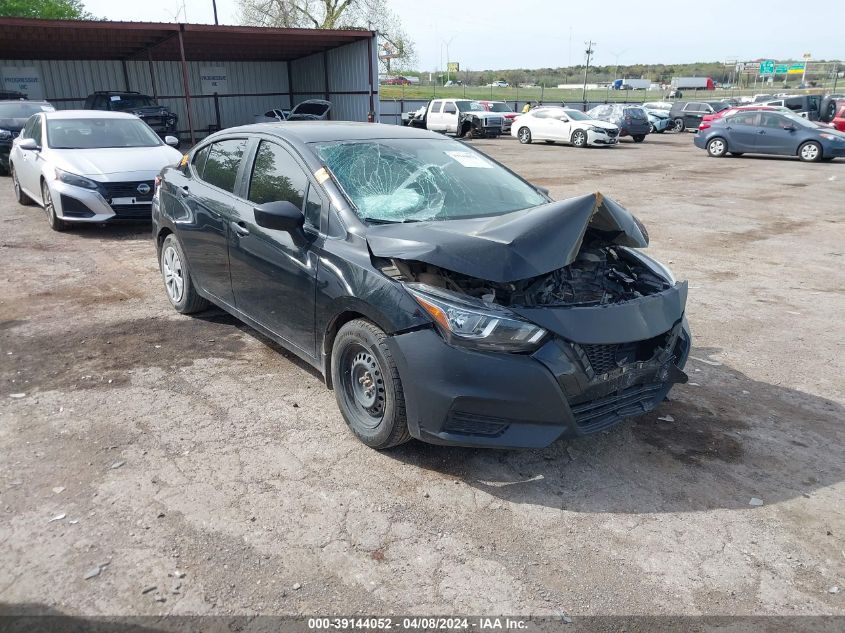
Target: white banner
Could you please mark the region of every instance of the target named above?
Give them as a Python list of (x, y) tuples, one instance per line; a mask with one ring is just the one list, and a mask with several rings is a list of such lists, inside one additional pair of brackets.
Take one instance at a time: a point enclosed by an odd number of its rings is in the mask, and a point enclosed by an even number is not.
[(201, 67), (200, 70), (202, 93), (206, 95), (211, 95), (215, 93), (224, 94), (228, 92), (227, 82), (228, 83), (227, 71), (225, 66), (215, 66), (213, 67)]
[(30, 100), (43, 100), (44, 96), (42, 79), (39, 69), (35, 67), (17, 67), (3, 66), (2, 71), (3, 84), (2, 90), (6, 92), (19, 92), (25, 94)]

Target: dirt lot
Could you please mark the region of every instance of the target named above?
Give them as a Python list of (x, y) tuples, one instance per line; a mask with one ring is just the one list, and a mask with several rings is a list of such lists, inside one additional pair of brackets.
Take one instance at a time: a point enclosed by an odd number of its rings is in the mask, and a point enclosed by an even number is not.
[(165, 298), (147, 225), (90, 227), (65, 234), (52, 233), (40, 209), (16, 206), (8, 177), (0, 180), (0, 602), (13, 611), (36, 605), (71, 614), (440, 613), (595, 614), (845, 614), (845, 456), (843, 452), (845, 408), (845, 161), (810, 165), (787, 159), (710, 159), (692, 146), (692, 136), (663, 135), (604, 151), (546, 145), (521, 146), (511, 138), (473, 143), (560, 198), (597, 190), (616, 199), (646, 222), (652, 237), (650, 252), (691, 283), (688, 314), (694, 336), (689, 385), (677, 386), (660, 410), (603, 434), (537, 451), (509, 452), (440, 448), (414, 442), (387, 453), (376, 453), (354, 440), (318, 375), (221, 311), (190, 318), (175, 314)]

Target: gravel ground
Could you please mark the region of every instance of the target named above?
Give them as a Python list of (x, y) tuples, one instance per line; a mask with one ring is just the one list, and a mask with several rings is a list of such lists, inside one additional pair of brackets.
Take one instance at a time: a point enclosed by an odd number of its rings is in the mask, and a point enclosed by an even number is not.
[(220, 311), (184, 318), (170, 308), (159, 276), (148, 225), (85, 227), (63, 235), (50, 231), (41, 209), (16, 206), (8, 177), (0, 179), (0, 603), (6, 612), (40, 609), (80, 615), (153, 614), (475, 613), (623, 615), (845, 615), (843, 407), (845, 403), (845, 255), (845, 161), (814, 165), (778, 158), (710, 158), (692, 146), (690, 135), (660, 135), (607, 150), (582, 150), (554, 145), (521, 146), (510, 138), (472, 143), (560, 198), (598, 190), (620, 202), (644, 220), (652, 236), (650, 252), (691, 283), (688, 315), (694, 337), (689, 384), (676, 387), (659, 410), (602, 434), (533, 451), (489, 451), (435, 447), (415, 442), (385, 453), (374, 452), (353, 439), (319, 376), (277, 346)]

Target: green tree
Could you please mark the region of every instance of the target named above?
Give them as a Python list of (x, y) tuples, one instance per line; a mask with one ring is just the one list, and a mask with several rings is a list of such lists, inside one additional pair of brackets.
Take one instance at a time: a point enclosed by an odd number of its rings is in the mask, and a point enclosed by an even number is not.
[(95, 19), (93, 15), (86, 11), (81, 0), (0, 0), (0, 16), (5, 17), (39, 18), (44, 19), (69, 19), (86, 20)]

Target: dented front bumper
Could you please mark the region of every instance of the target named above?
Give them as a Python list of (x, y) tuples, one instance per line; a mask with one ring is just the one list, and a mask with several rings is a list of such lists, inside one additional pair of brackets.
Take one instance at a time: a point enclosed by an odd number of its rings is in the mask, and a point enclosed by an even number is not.
[[(690, 331), (683, 317), (657, 340), (622, 344), (611, 350), (609, 345), (577, 344), (556, 335), (531, 355), (480, 352), (448, 345), (433, 328), (396, 335), (387, 340), (402, 377), (409, 430), (414, 437), (430, 443), (481, 447), (514, 448), (541, 448), (562, 437), (576, 437), (604, 430), (622, 419), (650, 411), (661, 403), (674, 383), (686, 381), (683, 370), (690, 348)], [(637, 358), (637, 343), (647, 344), (654, 353), (649, 359)]]

